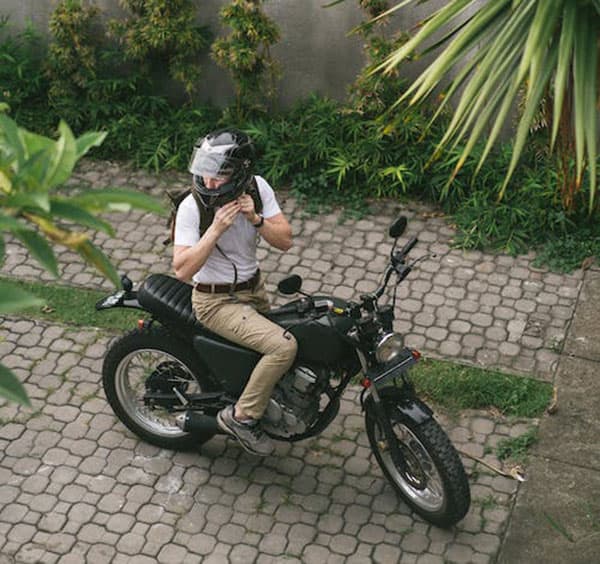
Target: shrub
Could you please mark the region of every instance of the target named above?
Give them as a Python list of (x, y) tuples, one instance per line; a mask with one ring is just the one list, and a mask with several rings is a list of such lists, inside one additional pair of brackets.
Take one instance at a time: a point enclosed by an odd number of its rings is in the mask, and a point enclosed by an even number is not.
[(279, 31), (275, 24), (260, 9), (261, 0), (235, 0), (229, 5), (224, 7), (220, 13), (222, 23), (231, 28), (231, 32), (227, 37), (216, 40), (212, 46), (212, 55), (217, 64), (229, 72), (235, 84), (236, 96), (236, 117), (242, 117), (245, 113), (263, 109), (265, 103), (273, 96), (275, 89), (274, 82), (277, 72), (277, 66), (270, 54), (270, 47), (279, 40)]
[(198, 56), (209, 46), (211, 34), (206, 26), (200, 26), (195, 23), (197, 14), (195, 4), (190, 0), (121, 0), (121, 5), (132, 13), (131, 17), (123, 22), (116, 20), (110, 22), (110, 30), (123, 46), (125, 57), (141, 66), (142, 71), (147, 74), (154, 70), (161, 73), (165, 65), (171, 77), (182, 85), (191, 100), (200, 74)]
[(14, 114), (24, 126), (35, 125), (38, 129), (47, 130), (53, 121), (48, 118), (46, 93), (48, 89), (48, 83), (43, 68), (43, 51), (40, 37), (30, 24), (25, 30), (14, 35), (10, 33), (8, 17), (0, 17), (0, 33), (5, 37), (0, 42), (0, 103), (7, 103)]
[(49, 28), (53, 38), (50, 44), (46, 64), (50, 87), (48, 93), (49, 104), (57, 113), (75, 126), (80, 126), (84, 119), (81, 109), (81, 100), (89, 98), (98, 72), (98, 64), (99, 30), (97, 20), (100, 11), (95, 5), (84, 7), (79, 0), (63, 0), (58, 4), (49, 21)]

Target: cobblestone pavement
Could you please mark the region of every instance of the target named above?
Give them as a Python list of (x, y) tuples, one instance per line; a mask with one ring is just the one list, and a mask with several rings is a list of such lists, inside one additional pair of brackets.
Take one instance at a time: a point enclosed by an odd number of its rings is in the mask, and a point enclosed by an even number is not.
[[(370, 455), (355, 389), (348, 391), (337, 419), (322, 436), (292, 445), (279, 444), (275, 455), (263, 460), (247, 455), (236, 443), (222, 437), (214, 438), (197, 452), (170, 452), (142, 443), (117, 420), (105, 401), (100, 382), (101, 362), (109, 337), (93, 329), (83, 330), (8, 317), (0, 325), (0, 358), (25, 382), (34, 410), (0, 405), (0, 564), (16, 562), (259, 562), (400, 562), (404, 563), (495, 562), (518, 485), (465, 457), (474, 500), (467, 518), (449, 532), (428, 525), (399, 502)], [(443, 218), (433, 216), (425, 208), (385, 209), (362, 220), (339, 224), (337, 215), (318, 218), (304, 217), (291, 197), (283, 202), (297, 235), (294, 248), (285, 255), (261, 249), (263, 269), (269, 274), (269, 288), (290, 271), (303, 275), (307, 292), (331, 292), (345, 299), (375, 288), (390, 249), (384, 230), (399, 210), (410, 218), (407, 237), (416, 233), (421, 240), (412, 255), (436, 252), (437, 259), (427, 259), (399, 291), (398, 329), (406, 334), (408, 343), (431, 355), (523, 373), (551, 381), (581, 284), (581, 275), (561, 276), (531, 267), (532, 256), (514, 258), (451, 250), (449, 245), (454, 231)], [(152, 215), (133, 212), (116, 216), (117, 238), (97, 237), (97, 242), (132, 280), (140, 282), (149, 272), (168, 271), (170, 261), (162, 245), (166, 227)], [(503, 438), (520, 435), (536, 421), (507, 420), (486, 412), (466, 412), (455, 418), (437, 415), (458, 449), (498, 465), (490, 450)], [(154, 193), (184, 185), (186, 177), (161, 175), (156, 177), (105, 163), (87, 163), (76, 179), (97, 186), (129, 184)], [(59, 255), (65, 283), (79, 286), (111, 288), (68, 251)], [(51, 280), (11, 240), (2, 274), (21, 278)]]
[[(279, 443), (275, 455), (264, 460), (246, 454), (238, 444), (223, 437), (214, 438), (198, 452), (175, 452), (158, 449), (138, 440), (114, 416), (104, 398), (100, 383), (101, 361), (109, 338), (93, 330), (83, 331), (26, 320), (5, 319), (0, 332), (1, 359), (24, 381), (33, 403), (33, 411), (9, 405), (0, 408), (0, 538), (0, 562), (41, 562), (45, 563), (106, 562), (196, 562), (203, 556), (206, 562), (325, 562), (400, 562), (404, 563), (491, 562), (498, 550), (517, 482), (493, 474), (465, 459), (473, 492), (473, 509), (454, 531), (445, 531), (426, 524), (397, 499), (370, 453), (355, 389), (348, 392), (337, 418), (322, 436), (291, 445)], [(455, 420), (440, 418), (457, 447), (498, 465), (493, 455), (484, 453), (501, 439), (522, 434), (531, 422), (497, 420), (484, 413), (466, 413)]]

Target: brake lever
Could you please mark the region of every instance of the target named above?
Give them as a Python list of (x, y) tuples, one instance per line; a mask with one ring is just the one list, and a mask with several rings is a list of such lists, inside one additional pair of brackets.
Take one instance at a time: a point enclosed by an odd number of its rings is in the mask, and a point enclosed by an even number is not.
[(431, 258), (437, 258), (438, 255), (435, 253), (429, 253), (420, 257), (415, 259), (408, 265), (411, 269), (420, 262), (422, 262)]

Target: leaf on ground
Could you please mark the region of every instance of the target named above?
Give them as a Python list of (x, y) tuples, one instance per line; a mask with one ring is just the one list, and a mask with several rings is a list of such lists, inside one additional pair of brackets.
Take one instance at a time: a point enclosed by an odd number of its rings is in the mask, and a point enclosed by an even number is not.
[(584, 259), (581, 264), (581, 268), (582, 270), (586, 270), (590, 268), (593, 264), (595, 261), (595, 256), (589, 256)]
[(446, 214), (442, 211), (433, 211), (429, 212), (423, 212), (419, 214), (420, 218), (426, 219), (433, 218), (441, 217), (445, 217)]
[(520, 482), (524, 482), (528, 479), (525, 476), (524, 470), (522, 466), (520, 465), (515, 465), (515, 466), (508, 469), (508, 474), (514, 479)]
[(488, 414), (493, 418), (497, 420), (504, 419), (506, 419), (505, 418), (503, 414), (497, 407), (492, 406), (487, 409)]
[(553, 386), (553, 392), (552, 399), (550, 403), (546, 409), (546, 412), (550, 415), (551, 415), (555, 414), (558, 410), (558, 391), (557, 386)]

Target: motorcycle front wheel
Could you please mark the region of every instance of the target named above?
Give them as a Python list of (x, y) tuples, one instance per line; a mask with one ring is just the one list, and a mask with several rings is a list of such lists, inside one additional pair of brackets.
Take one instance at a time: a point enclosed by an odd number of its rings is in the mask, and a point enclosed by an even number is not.
[(398, 406), (403, 398), (400, 391), (394, 388), (382, 389), (380, 395), (385, 413), (389, 419), (404, 463), (399, 464), (394, 460), (381, 423), (378, 418), (372, 398), (368, 400), (365, 406), (365, 417), (366, 429), (371, 448), (384, 474), (394, 488), (409, 506), (426, 520), (434, 525), (445, 528), (454, 525), (465, 516), (470, 506), (470, 490), (468, 480), (459, 456), (448, 437), (435, 420), (430, 419), (422, 423), (418, 423), (404, 415)]
[[(103, 362), (103, 386), (108, 401), (114, 412), (123, 424), (143, 440), (159, 447), (175, 450), (186, 449), (199, 445), (212, 438), (213, 434), (200, 436), (182, 431), (175, 423), (175, 414), (169, 410), (169, 405), (181, 404), (174, 389), (182, 394), (201, 393), (207, 391), (207, 382), (202, 376), (200, 368), (193, 352), (161, 327), (153, 327), (149, 329), (135, 330), (119, 338), (110, 347)], [(163, 401), (149, 400), (150, 395), (164, 397)]]

